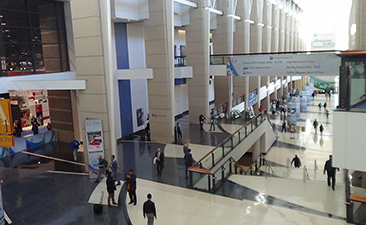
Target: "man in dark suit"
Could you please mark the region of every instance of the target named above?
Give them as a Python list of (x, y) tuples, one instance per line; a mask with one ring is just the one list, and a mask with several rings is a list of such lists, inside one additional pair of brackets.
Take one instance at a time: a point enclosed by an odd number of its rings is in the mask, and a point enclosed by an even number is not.
[(125, 179), (125, 180), (127, 183), (127, 190), (129, 194), (130, 201), (129, 204), (132, 204), (132, 202), (135, 206), (137, 204), (136, 189), (136, 175), (135, 175), (133, 170), (131, 168), (129, 172), (126, 176)]
[(325, 171), (327, 171), (327, 178), (329, 188), (331, 185), (330, 179), (332, 178), (332, 189), (335, 190), (336, 176), (336, 170), (340, 171), (339, 170), (339, 168), (336, 168), (332, 166), (332, 155), (329, 155), (329, 160), (327, 160), (325, 164), (323, 173), (325, 174)]
[(152, 195), (150, 194), (148, 194), (147, 197), (148, 200), (144, 203), (143, 208), (143, 215), (145, 219), (147, 215), (148, 220), (147, 224), (149, 225), (153, 225), (154, 223), (154, 216), (157, 220), (156, 210), (154, 202), (151, 201)]
[(155, 157), (157, 168), (158, 176), (161, 175), (162, 171), (164, 167), (164, 153), (160, 151), (162, 150), (159, 147), (155, 155)]

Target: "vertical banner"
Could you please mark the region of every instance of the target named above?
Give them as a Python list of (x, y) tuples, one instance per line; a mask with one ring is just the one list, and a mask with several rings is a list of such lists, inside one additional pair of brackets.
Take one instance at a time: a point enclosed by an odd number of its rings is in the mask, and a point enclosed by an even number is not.
[(86, 119), (85, 122), (86, 139), (86, 143), (88, 154), (88, 160), (89, 174), (90, 178), (96, 178), (99, 170), (98, 163), (98, 156), (101, 155), (104, 159), (104, 146), (102, 125), (102, 121), (97, 119)]
[(5, 225), (5, 218), (3, 204), (2, 196), (2, 192), (1, 185), (0, 186), (0, 225)]

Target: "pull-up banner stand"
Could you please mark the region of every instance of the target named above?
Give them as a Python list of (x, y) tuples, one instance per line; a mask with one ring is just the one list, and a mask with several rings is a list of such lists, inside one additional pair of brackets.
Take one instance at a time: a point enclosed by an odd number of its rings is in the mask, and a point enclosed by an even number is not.
[(311, 54), (299, 53), (290, 54), (246, 55), (236, 55), (227, 57), (227, 66), (228, 74), (236, 76), (339, 76), (339, 67), (341, 64), (341, 58), (336, 56), (334, 53), (313, 53)]

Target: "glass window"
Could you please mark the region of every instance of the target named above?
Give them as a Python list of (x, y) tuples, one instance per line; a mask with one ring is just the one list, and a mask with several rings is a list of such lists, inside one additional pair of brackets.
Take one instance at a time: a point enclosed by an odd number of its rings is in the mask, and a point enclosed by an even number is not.
[(366, 65), (364, 61), (355, 61), (349, 63), (350, 83), (350, 99), (351, 107), (354, 108), (362, 109), (366, 109), (366, 82), (365, 65)]
[(34, 73), (57, 72), (68, 71), (69, 67), (64, 19), (63, 3), (58, 1), (46, 0), (0, 0), (0, 53), (2, 68), (0, 71), (0, 76), (22, 75)]

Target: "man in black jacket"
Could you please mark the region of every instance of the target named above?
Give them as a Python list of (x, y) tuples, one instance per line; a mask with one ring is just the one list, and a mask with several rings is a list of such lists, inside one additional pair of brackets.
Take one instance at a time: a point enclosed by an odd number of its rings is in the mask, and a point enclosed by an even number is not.
[(137, 204), (136, 189), (136, 175), (135, 175), (133, 170), (131, 168), (129, 172), (126, 176), (125, 179), (125, 180), (127, 183), (127, 190), (129, 194), (130, 201), (129, 204), (132, 204), (132, 202), (135, 206)]
[(154, 223), (154, 216), (157, 220), (156, 210), (154, 202), (151, 201), (152, 195), (150, 194), (148, 194), (147, 197), (148, 200), (144, 203), (143, 208), (143, 215), (145, 219), (147, 215), (148, 220), (147, 225), (153, 225)]
[(339, 170), (339, 168), (336, 168), (332, 166), (332, 155), (329, 155), (329, 160), (327, 160), (325, 164), (323, 173), (325, 174), (325, 171), (327, 171), (327, 178), (329, 188), (331, 184), (330, 182), (331, 177), (332, 179), (332, 189), (335, 190), (336, 176), (336, 170), (340, 171)]
[(161, 175), (164, 165), (164, 153), (160, 151), (162, 150), (159, 147), (155, 155), (155, 156), (157, 167), (158, 176)]

